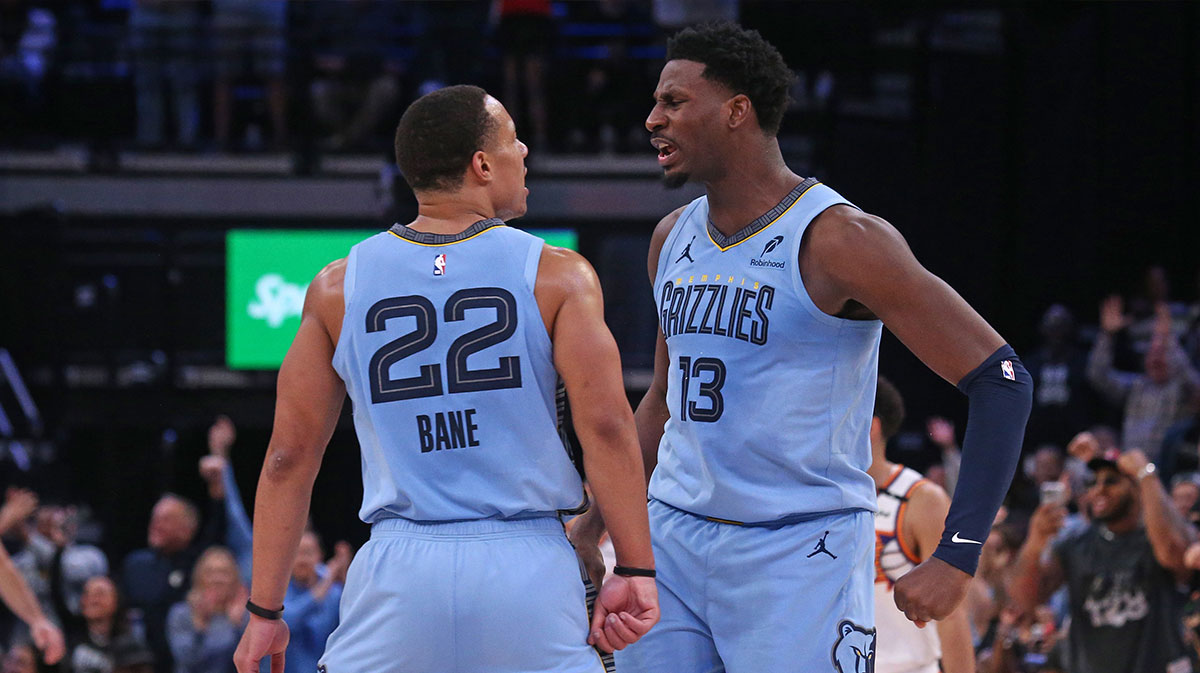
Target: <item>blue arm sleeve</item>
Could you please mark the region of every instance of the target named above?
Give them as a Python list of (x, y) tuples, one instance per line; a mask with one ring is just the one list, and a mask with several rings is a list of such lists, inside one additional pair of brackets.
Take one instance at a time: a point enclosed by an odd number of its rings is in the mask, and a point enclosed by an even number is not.
[(989, 534), (993, 521), (1009, 487), (1019, 462), (1026, 424), (1032, 406), (1033, 380), (1011, 347), (1005, 344), (960, 381), (958, 387), (969, 397), (968, 418), (963, 445), (963, 458), (958, 481), (941, 540), (933, 555), (973, 576), (984, 544)]
[(251, 582), (252, 552), (252, 526), (244, 506), (234, 475), (232, 466), (227, 460), (222, 475), (225, 491), (225, 507), (227, 523), (226, 534), (226, 543), (236, 558), (243, 583), (249, 588)]

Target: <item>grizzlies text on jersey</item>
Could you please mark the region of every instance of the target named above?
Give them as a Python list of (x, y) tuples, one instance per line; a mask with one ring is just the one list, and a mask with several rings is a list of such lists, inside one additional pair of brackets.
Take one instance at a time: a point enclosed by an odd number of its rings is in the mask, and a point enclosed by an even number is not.
[(582, 482), (559, 434), (556, 404), (557, 379), (549, 337), (533, 293), (543, 242), (535, 236), (507, 227), (498, 219), (486, 219), (453, 236), (421, 233), (399, 224), (358, 244), (349, 252), (345, 276), (345, 319), (332, 363), (347, 385), (362, 453), (364, 497), (359, 517), (368, 524), (394, 516), (422, 522), (542, 516), (579, 507), (583, 501)]
[(667, 397), (670, 413), (659, 448), (658, 464), (649, 488), (652, 497), (681, 510), (719, 520), (749, 523), (781, 523), (839, 511), (875, 509), (875, 485), (865, 471), (871, 461), (869, 434), (875, 391), (881, 322), (838, 319), (823, 312), (811, 300), (799, 274), (798, 256), (804, 231), (816, 216), (833, 205), (852, 203), (810, 177), (795, 188), (776, 207), (727, 239), (709, 220), (707, 197), (697, 199), (685, 209), (663, 245), (654, 286), (660, 325), (670, 356)]

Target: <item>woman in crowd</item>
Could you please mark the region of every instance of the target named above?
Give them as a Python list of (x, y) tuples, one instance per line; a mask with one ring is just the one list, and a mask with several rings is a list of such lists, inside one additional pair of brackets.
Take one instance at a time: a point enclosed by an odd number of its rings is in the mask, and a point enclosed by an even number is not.
[[(62, 669), (68, 673), (108, 673), (115, 669), (117, 651), (148, 651), (143, 638), (131, 629), (115, 583), (107, 576), (99, 575), (87, 579), (80, 597), (78, 616), (67, 610), (61, 579), (52, 580), (52, 592), (58, 613), (63, 620), (67, 638), (67, 653)], [(62, 574), (56, 572), (51, 577), (60, 578)]]
[(245, 603), (248, 595), (239, 578), (237, 564), (232, 553), (226, 547), (211, 547), (200, 556), (193, 571), (193, 585), (185, 600), (173, 606), (168, 616), (167, 629), (176, 673), (230, 673), (234, 670), (232, 658), (246, 620)]

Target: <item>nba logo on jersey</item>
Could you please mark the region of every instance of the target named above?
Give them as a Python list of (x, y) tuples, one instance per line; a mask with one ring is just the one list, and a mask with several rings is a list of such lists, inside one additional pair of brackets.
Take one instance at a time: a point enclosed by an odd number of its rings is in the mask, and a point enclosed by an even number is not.
[(1015, 381), (1015, 374), (1012, 362), (1008, 360), (1001, 361), (1002, 374), (1004, 378), (1011, 381)]
[(440, 254), (434, 257), (434, 261), (433, 276), (444, 276), (446, 271), (446, 254)]

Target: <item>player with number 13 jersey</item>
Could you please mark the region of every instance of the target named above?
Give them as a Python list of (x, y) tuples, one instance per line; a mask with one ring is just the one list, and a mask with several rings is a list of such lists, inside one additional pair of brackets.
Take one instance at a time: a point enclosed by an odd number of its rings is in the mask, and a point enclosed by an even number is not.
[(868, 438), (882, 324), (877, 320), (850, 321), (831, 316), (816, 308), (805, 289), (796, 262), (806, 226), (832, 205), (850, 203), (812, 177), (798, 184), (776, 207), (727, 239), (709, 222), (706, 196), (697, 199), (684, 210), (662, 249), (654, 285), (661, 329), (669, 351), (667, 402), (671, 411), (659, 448), (659, 462), (649, 486), (650, 497), (692, 514), (745, 523), (776, 523), (852, 510), (874, 511), (874, 485), (865, 470), (872, 460)]

